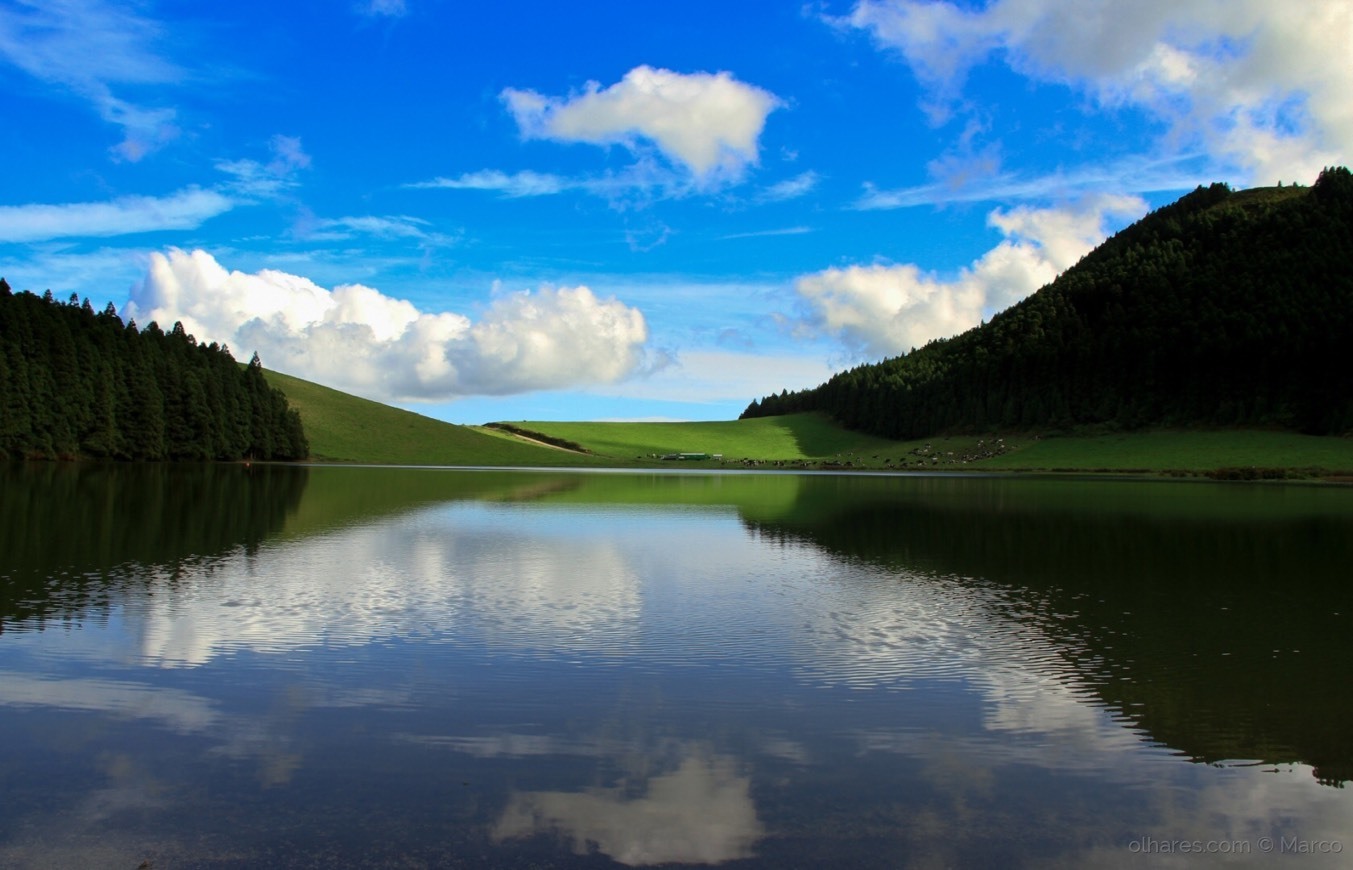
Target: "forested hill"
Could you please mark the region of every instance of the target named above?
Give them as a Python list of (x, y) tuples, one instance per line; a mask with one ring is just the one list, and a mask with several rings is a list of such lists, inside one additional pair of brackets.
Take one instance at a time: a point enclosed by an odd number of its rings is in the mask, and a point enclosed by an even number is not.
[(752, 401), (743, 418), (813, 410), (827, 413), (848, 427), (893, 438), (918, 438), (944, 432), (1066, 427), (1099, 424), (1125, 427), (1202, 425), (1286, 427), (1317, 435), (1353, 431), (1353, 386), (1347, 349), (1353, 345), (1353, 177), (1347, 168), (1326, 169), (1312, 187), (1268, 188), (1235, 192), (1222, 183), (1200, 188), (1116, 234), (1045, 288), (981, 325), (953, 338), (934, 341), (905, 355), (842, 372), (817, 388)]
[(65, 304), (26, 292), (15, 293), (0, 277), (0, 457), (77, 457), (142, 460), (300, 459), (309, 453), (299, 414), (289, 408), (283, 393), (267, 386), (257, 354), (246, 368), (238, 365), (225, 346), (201, 345), (178, 324), (167, 335), (154, 323), (139, 331), (134, 321), (124, 325), (111, 304), (100, 314), (74, 296)]

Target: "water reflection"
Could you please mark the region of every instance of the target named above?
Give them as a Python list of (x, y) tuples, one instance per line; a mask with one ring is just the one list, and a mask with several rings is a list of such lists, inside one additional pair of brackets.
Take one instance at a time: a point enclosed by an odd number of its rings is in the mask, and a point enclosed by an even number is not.
[(309, 475), (304, 467), (212, 465), (136, 465), (68, 463), (0, 465), (0, 554), (0, 634), (15, 627), (40, 628), (50, 619), (83, 618), (103, 613), (116, 594), (106, 575), (115, 566), (154, 567), (156, 579), (172, 580), (213, 556), (233, 549), (250, 555), (298, 509)]
[(35, 677), (22, 673), (0, 671), (0, 706), (15, 708), (49, 708), (67, 711), (100, 713), (123, 719), (146, 719), (179, 733), (204, 732), (218, 724), (220, 717), (213, 705), (205, 699), (187, 692), (124, 681), (90, 678), (66, 678)]
[[(1348, 642), (1353, 592), (1345, 577), (1353, 559), (1353, 497), (1341, 489), (1198, 486), (1120, 482), (1075, 486), (1061, 481), (975, 480), (958, 489), (933, 480), (886, 492), (874, 481), (824, 484), (817, 523), (791, 519), (748, 523), (756, 533), (774, 539), (806, 541), (845, 558), (911, 571), (945, 572), (982, 596), (1005, 614), (1001, 623), (1015, 635), (999, 644), (1025, 662), (1048, 656), (1076, 674), (1078, 684), (1161, 740), (1200, 760), (1254, 759), (1313, 763), (1324, 782), (1353, 780), (1353, 751), (1340, 724), (1353, 716), (1353, 695), (1336, 688), (1353, 662), (1353, 646)], [(865, 602), (856, 609), (878, 620), (881, 607)], [(949, 608), (956, 597), (945, 589), (940, 596)], [(1027, 648), (1024, 638), (1040, 639), (1041, 649)]]
[(511, 510), (479, 505), (453, 505), (331, 534), (269, 546), (266, 560), (240, 555), (215, 560), (198, 582), (188, 582), (172, 596), (157, 596), (142, 604), (140, 656), (163, 666), (199, 666), (218, 655), (243, 649), (271, 655), (314, 646), (360, 645), (387, 638), (425, 638), (463, 643), (472, 637), (486, 644), (537, 648), (612, 651), (622, 649), (636, 628), (639, 589), (636, 572), (612, 543), (581, 528), (568, 537), (525, 533)]
[(623, 864), (634, 866), (667, 863), (695, 863), (714, 864), (753, 856), (753, 846), (765, 833), (751, 797), (751, 777), (739, 774), (736, 760), (691, 748), (673, 771), (634, 779), (627, 778), (612, 786), (589, 788), (581, 792), (565, 791), (521, 792), (514, 794), (491, 832), (495, 842), (544, 834), (558, 834), (566, 838), (575, 854), (584, 855), (597, 850)]
[(81, 854), (135, 867), (107, 844), (160, 843), (160, 863), (392, 865), (465, 861), (574, 865), (744, 862), (891, 866), (1141, 864), (1131, 838), (1257, 840), (1261, 835), (1353, 840), (1353, 799), (1335, 785), (1349, 778), (1346, 605), (1353, 513), (1328, 492), (1065, 482), (791, 477), (397, 473), (358, 469), (311, 469), (301, 497), (284, 487), (261, 532), (230, 532), (192, 552), (105, 561), (43, 551), (4, 576), (43, 576), (42, 595), (6, 605), (0, 664), (1, 865), (27, 867)]

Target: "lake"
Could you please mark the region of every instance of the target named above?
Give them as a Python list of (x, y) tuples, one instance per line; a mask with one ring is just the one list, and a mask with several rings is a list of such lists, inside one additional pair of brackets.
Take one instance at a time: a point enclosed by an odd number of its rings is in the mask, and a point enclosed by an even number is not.
[(47, 466), (0, 468), (0, 867), (590, 867), (701, 864), (753, 867), (1349, 866), (1353, 844), (1353, 487), (1020, 477), (577, 472), (260, 466)]

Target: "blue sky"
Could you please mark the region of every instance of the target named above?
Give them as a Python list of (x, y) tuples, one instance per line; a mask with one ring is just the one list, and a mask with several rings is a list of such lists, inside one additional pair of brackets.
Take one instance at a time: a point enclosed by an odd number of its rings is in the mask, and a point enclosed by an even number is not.
[(962, 331), (1042, 286), (1112, 232), (1199, 183), (1310, 183), (1323, 165), (1346, 164), (1353, 144), (1353, 7), (1342, 0), (1210, 0), (770, 3), (454, 3), (447, 0), (305, 0), (217, 3), (0, 0), (0, 107), (8, 127), (0, 148), (0, 271), (15, 288), (82, 296), (144, 324), (182, 321), (200, 340), (227, 343), (241, 361), (258, 350), (266, 366), (455, 422), (532, 419), (729, 419), (763, 393), (815, 385), (835, 371)]

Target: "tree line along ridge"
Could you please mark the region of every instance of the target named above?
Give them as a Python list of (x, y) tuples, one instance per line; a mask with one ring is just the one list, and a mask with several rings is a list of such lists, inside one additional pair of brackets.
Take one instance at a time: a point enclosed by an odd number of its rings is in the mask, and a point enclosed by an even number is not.
[(824, 412), (849, 428), (891, 438), (909, 439), (947, 433), (1090, 427), (1278, 427), (1314, 434), (1343, 434), (1353, 431), (1353, 385), (1347, 349), (1353, 345), (1353, 175), (1344, 166), (1324, 170), (1313, 185), (1234, 191), (1224, 183), (1201, 187), (1117, 233), (1044, 288), (977, 327), (952, 338), (936, 340), (900, 356), (842, 371), (818, 387), (755, 399), (741, 415), (745, 418), (811, 411)]
[(246, 367), (238, 365), (225, 345), (200, 344), (177, 322), (168, 334), (153, 322), (142, 330), (132, 321), (124, 324), (111, 303), (100, 313), (73, 295), (67, 304), (54, 300), (50, 291), (40, 297), (27, 291), (17, 293), (0, 277), (0, 458), (83, 458), (129, 460), (293, 460), (307, 457), (309, 449), (299, 414), (289, 406), (283, 393), (267, 385), (257, 353)]

